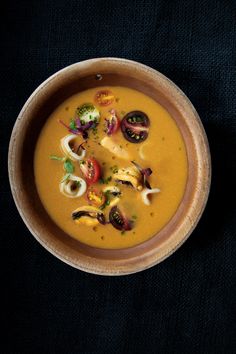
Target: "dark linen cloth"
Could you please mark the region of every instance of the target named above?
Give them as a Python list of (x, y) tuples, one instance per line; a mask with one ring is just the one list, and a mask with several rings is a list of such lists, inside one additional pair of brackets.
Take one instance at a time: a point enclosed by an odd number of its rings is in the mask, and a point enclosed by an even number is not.
[[(236, 288), (236, 241), (235, 194), (236, 176), (235, 172), (236, 122), (236, 2), (215, 0), (162, 0), (158, 1), (146, 0), (96, 0), (44, 0), (22, 1), (3, 0), (1, 14), (1, 130), (0, 148), (1, 170), (1, 272), (2, 277), (1, 292), (3, 296), (1, 315), (1, 353), (120, 353), (236, 353)], [(176, 253), (159, 265), (140, 273), (123, 277), (104, 277), (87, 274), (70, 267), (58, 260), (40, 246), (27, 230), (16, 209), (9, 188), (7, 172), (7, 150), (12, 127), (22, 105), (35, 88), (50, 75), (67, 65), (86, 59), (105, 56), (122, 57), (142, 62), (162, 72), (175, 82), (190, 98), (200, 115), (208, 136), (212, 155), (213, 171), (212, 187), (208, 204), (200, 223), (189, 239)]]

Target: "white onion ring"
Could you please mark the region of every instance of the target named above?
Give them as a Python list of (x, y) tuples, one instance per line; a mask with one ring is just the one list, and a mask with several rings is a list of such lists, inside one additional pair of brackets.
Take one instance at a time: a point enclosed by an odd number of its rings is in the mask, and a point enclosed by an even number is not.
[(64, 153), (72, 159), (70, 160), (77, 161), (82, 160), (85, 156), (86, 155), (86, 151), (85, 149), (81, 149), (81, 151), (80, 155), (77, 154), (73, 152), (69, 144), (71, 141), (75, 139), (75, 135), (74, 134), (70, 134), (61, 139), (61, 147)]
[[(86, 192), (87, 186), (87, 185), (84, 179), (81, 178), (72, 174), (66, 179), (66, 180), (60, 183), (59, 188), (61, 193), (67, 197), (72, 198), (77, 198), (81, 196)], [(75, 181), (80, 183), (80, 186), (74, 190), (71, 189), (71, 188)]]
[(151, 204), (149, 199), (148, 196), (150, 194), (159, 193), (160, 191), (160, 189), (156, 188), (150, 189), (146, 188), (141, 192), (141, 196), (143, 201), (145, 205), (149, 205)]

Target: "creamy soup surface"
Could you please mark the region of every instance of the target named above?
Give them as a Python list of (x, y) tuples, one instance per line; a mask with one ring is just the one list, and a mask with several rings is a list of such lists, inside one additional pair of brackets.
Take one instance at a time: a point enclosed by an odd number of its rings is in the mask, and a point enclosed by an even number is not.
[[(47, 212), (57, 225), (72, 237), (84, 243), (95, 247), (113, 249), (130, 247), (139, 244), (152, 237), (165, 226), (175, 213), (183, 197), (187, 179), (187, 158), (185, 146), (180, 132), (175, 122), (167, 111), (159, 104), (149, 97), (138, 91), (124, 87), (109, 86), (90, 89), (74, 95), (62, 103), (51, 115), (46, 122), (40, 134), (35, 150), (34, 165), (35, 181), (40, 198)], [(92, 111), (91, 115), (86, 113), (85, 102)], [(153, 195), (143, 193), (154, 190)], [(145, 113), (144, 118), (136, 111)], [(77, 107), (82, 107), (79, 112)], [(70, 126), (71, 131), (65, 126)], [(78, 159), (73, 159), (77, 155)]]

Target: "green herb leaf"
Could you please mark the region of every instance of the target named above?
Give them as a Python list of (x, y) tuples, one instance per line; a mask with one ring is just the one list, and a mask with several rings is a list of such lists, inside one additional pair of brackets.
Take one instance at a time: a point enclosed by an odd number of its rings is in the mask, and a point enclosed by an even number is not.
[(132, 219), (137, 219), (137, 216), (136, 215), (132, 215)]
[(74, 119), (71, 119), (70, 124), (69, 125), (70, 129), (75, 130), (77, 129), (76, 124)]
[(61, 183), (62, 183), (67, 180), (69, 179), (70, 175), (70, 173), (68, 173), (64, 175), (61, 181)]
[(62, 161), (66, 160), (65, 159), (65, 157), (59, 157), (55, 155), (50, 155), (49, 158), (53, 160)]
[(111, 193), (110, 190), (108, 190), (104, 192), (105, 195), (108, 199)]
[(73, 173), (74, 171), (74, 167), (71, 161), (72, 160), (67, 159), (64, 163), (64, 168), (67, 173)]

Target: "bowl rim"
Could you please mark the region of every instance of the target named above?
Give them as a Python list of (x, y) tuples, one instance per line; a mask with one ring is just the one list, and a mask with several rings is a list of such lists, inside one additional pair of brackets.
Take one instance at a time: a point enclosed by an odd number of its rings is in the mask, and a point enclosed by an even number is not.
[[(146, 65), (135, 61), (122, 58), (110, 57), (96, 58), (90, 59), (75, 63), (65, 67), (53, 74), (38, 86), (29, 97), (23, 106), (15, 122), (10, 139), (8, 154), (8, 171), (11, 191), (17, 208), (20, 215), (27, 227), (40, 244), (56, 257), (71, 266), (89, 273), (100, 275), (126, 275), (142, 271), (151, 267), (159, 263), (174, 253), (188, 238), (195, 228), (205, 208), (209, 194), (211, 182), (211, 161), (209, 145), (205, 131), (199, 116), (196, 110), (191, 102), (181, 89), (172, 81), (160, 72)], [(197, 211), (196, 207), (191, 211), (190, 215), (185, 215), (182, 224), (186, 223), (185, 227), (185, 231), (181, 238), (171, 247), (165, 247), (164, 251), (161, 255), (152, 254), (152, 257), (140, 257), (140, 262), (136, 263), (136, 267), (130, 267), (127, 263), (127, 267), (106, 269), (105, 264), (97, 268), (93, 263), (91, 267), (89, 261), (84, 263), (83, 259), (79, 260), (75, 263), (73, 259), (60, 252), (54, 247), (46, 242), (41, 237), (39, 232), (30, 224), (20, 199), (17, 191), (14, 187), (15, 173), (13, 166), (14, 162), (12, 158), (13, 146), (15, 142), (15, 136), (23, 119), (24, 113), (30, 105), (35, 96), (46, 86), (56, 78), (72, 70), (80, 68), (92, 64), (97, 64), (104, 62), (122, 65), (126, 65), (134, 68), (134, 66), (148, 74), (160, 79), (170, 88), (172, 93), (178, 96), (191, 112), (194, 120), (198, 127), (198, 134), (200, 134), (203, 155), (199, 167), (202, 174), (201, 184), (204, 182), (204, 188), (198, 196)]]

